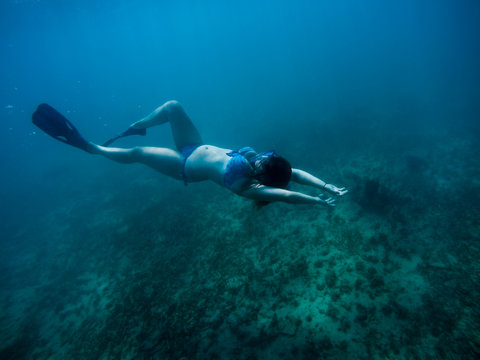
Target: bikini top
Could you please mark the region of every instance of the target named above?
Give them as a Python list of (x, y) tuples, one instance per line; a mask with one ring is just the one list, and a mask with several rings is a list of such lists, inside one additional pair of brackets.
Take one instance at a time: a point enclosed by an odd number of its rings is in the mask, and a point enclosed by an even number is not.
[[(255, 163), (259, 160), (265, 159), (274, 155), (274, 151), (271, 151), (257, 154), (252, 147), (243, 147), (241, 149), (227, 153), (231, 158), (227, 164), (224, 176), (224, 185), (231, 190), (233, 185), (239, 190), (249, 184), (251, 180), (256, 178), (257, 174)], [(249, 156), (248, 153), (252, 153)]]

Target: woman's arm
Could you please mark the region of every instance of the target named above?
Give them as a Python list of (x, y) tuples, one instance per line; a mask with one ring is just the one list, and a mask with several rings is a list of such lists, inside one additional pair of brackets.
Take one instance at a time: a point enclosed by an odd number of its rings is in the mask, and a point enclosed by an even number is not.
[(292, 169), (292, 176), (291, 180), (300, 184), (311, 186), (327, 191), (331, 193), (339, 196), (343, 195), (349, 191), (344, 188), (339, 188), (331, 184), (328, 184), (324, 181), (312, 175), (305, 171), (298, 169)]
[(332, 198), (326, 198), (322, 195), (316, 196), (312, 196), (301, 193), (278, 188), (275, 188), (262, 185), (257, 185), (237, 194), (254, 200), (271, 202), (278, 201), (295, 204), (321, 204), (329, 206), (335, 206), (335, 200)]

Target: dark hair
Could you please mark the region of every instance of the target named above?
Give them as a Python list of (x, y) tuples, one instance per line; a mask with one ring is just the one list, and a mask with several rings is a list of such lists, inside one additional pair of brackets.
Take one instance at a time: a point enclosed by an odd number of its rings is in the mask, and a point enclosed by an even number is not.
[(292, 172), (292, 169), (288, 161), (282, 157), (274, 155), (262, 160), (262, 171), (258, 174), (257, 179), (264, 185), (272, 187), (282, 188), (286, 188), (290, 180)]

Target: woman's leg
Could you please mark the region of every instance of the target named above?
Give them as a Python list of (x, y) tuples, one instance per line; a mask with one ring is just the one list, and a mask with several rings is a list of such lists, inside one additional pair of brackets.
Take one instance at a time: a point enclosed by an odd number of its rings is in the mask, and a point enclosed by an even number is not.
[(88, 151), (94, 154), (98, 154), (117, 162), (122, 163), (142, 163), (166, 175), (178, 180), (182, 180), (183, 164), (183, 157), (176, 151), (168, 148), (148, 147), (136, 147), (127, 149), (106, 147), (94, 144), (90, 142), (88, 145)]
[(140, 129), (144, 129), (169, 122), (170, 123), (175, 143), (178, 150), (179, 150), (188, 145), (192, 145), (203, 144), (203, 141), (199, 133), (179, 102), (175, 101), (169, 101), (159, 107), (147, 116), (131, 125), (131, 128)]
[[(168, 176), (178, 179), (184, 179), (184, 158), (180, 153), (174, 150), (166, 148), (150, 147), (136, 147), (128, 149), (107, 147), (94, 144), (90, 142), (88, 145), (88, 151), (94, 154), (98, 154), (117, 162), (124, 163), (142, 163)], [(198, 131), (193, 124), (181, 105), (176, 101), (168, 101), (144, 118), (131, 125), (130, 128), (137, 129), (144, 129), (169, 122), (171, 127), (176, 146), (180, 152), (184, 146), (202, 144), (203, 141)]]

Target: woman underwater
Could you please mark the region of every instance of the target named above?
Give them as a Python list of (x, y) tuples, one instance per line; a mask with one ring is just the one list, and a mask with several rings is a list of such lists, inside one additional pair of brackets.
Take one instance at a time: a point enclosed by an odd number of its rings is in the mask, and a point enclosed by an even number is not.
[[(93, 154), (98, 154), (120, 163), (142, 163), (170, 177), (186, 182), (196, 182), (211, 180), (241, 196), (262, 202), (281, 201), (296, 204), (322, 204), (335, 207), (335, 199), (322, 195), (312, 196), (286, 189), (290, 181), (311, 186), (338, 196), (346, 194), (348, 190), (329, 184), (306, 172), (298, 169), (292, 169), (288, 161), (278, 155), (273, 151), (258, 153), (249, 146), (236, 151), (205, 144), (197, 130), (181, 105), (176, 101), (168, 101), (144, 118), (134, 123), (123, 133), (111, 139), (101, 146), (85, 140), (71, 122), (48, 104), (40, 104), (32, 116), (33, 123), (49, 135), (61, 141)], [(169, 148), (151, 147), (118, 148), (108, 147), (113, 141), (125, 136), (146, 134), (146, 128), (170, 122), (177, 151)]]

